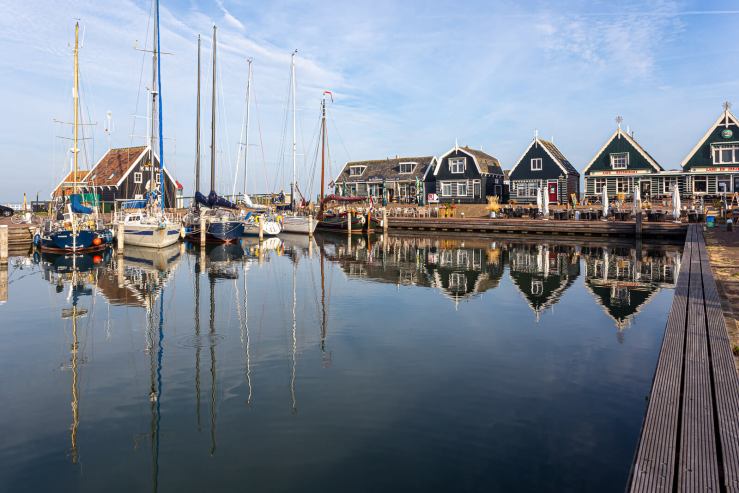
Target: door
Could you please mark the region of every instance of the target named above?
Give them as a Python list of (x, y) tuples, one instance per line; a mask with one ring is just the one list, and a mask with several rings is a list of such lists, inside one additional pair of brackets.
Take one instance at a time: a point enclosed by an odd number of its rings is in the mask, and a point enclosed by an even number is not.
[(651, 181), (647, 180), (649, 181), (641, 181), (640, 184), (640, 191), (641, 197), (644, 201), (645, 200), (649, 198), (651, 194)]
[(558, 200), (558, 183), (556, 182), (549, 182), (548, 185), (548, 199), (550, 203), (559, 201)]
[(735, 192), (739, 192), (739, 175), (735, 175), (733, 178), (733, 191)]

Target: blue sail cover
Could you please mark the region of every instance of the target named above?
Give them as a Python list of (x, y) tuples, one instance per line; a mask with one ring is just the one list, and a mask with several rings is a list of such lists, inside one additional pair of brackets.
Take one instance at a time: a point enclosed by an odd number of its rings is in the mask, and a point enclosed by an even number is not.
[(120, 204), (123, 209), (141, 209), (146, 207), (149, 202), (154, 203), (157, 198), (157, 192), (147, 192), (144, 199), (140, 199), (125, 201)]
[(231, 209), (239, 209), (236, 205), (224, 198), (219, 196), (215, 191), (211, 191), (207, 198), (208, 205), (211, 207), (219, 207)]
[(91, 208), (82, 205), (82, 198), (80, 194), (73, 194), (69, 196), (71, 207), (72, 213), (85, 214), (90, 214), (93, 212)]
[(197, 203), (204, 206), (209, 207), (208, 199), (201, 192), (197, 191), (196, 190), (194, 198), (196, 202)]

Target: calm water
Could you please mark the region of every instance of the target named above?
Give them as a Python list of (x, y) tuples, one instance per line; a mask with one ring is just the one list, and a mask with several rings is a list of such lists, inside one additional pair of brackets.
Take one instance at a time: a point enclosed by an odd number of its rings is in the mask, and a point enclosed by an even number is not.
[(181, 244), (158, 254), (129, 247), (123, 263), (107, 256), (76, 258), (14, 257), (8, 271), (8, 299), (0, 308), (0, 491), (127, 491), (200, 492), (217, 489), (248, 491), (623, 491), (629, 471), (679, 267), (679, 246), (643, 245), (639, 255), (630, 244), (392, 237), (386, 241), (323, 235), (311, 243), (305, 238), (271, 240), (260, 250), (254, 243), (198, 250)]

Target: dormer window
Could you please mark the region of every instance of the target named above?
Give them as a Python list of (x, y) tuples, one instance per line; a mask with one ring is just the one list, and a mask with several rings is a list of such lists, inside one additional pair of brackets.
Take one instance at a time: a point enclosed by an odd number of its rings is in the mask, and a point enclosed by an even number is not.
[(627, 169), (629, 162), (629, 155), (628, 151), (623, 153), (614, 153), (610, 154), (610, 160), (612, 169), (616, 170), (621, 169)]
[(349, 175), (352, 176), (358, 176), (362, 175), (366, 168), (366, 166), (351, 166), (349, 169)]
[(466, 162), (466, 158), (462, 157), (458, 158), (449, 158), (449, 168), (451, 173), (456, 174), (461, 174), (465, 172)]
[(713, 165), (733, 164), (739, 164), (739, 143), (731, 143), (727, 144), (716, 144), (712, 145)]
[(534, 171), (541, 171), (542, 169), (542, 158), (532, 158), (531, 161), (531, 170)]
[(402, 162), (400, 163), (399, 164), (399, 173), (402, 174), (408, 174), (412, 173), (415, 168), (417, 163), (411, 162)]

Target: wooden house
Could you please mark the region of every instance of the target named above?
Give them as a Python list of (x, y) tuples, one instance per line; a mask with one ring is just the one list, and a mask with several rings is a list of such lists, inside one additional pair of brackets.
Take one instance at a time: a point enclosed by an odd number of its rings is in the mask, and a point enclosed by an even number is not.
[(609, 197), (614, 197), (622, 193), (628, 199), (637, 186), (640, 190), (642, 199), (648, 199), (669, 191), (669, 185), (666, 191), (659, 176), (664, 170), (656, 161), (635, 139), (633, 133), (621, 130), (620, 117), (616, 120), (620, 123), (617, 129), (600, 149), (583, 171), (585, 178), (585, 195), (592, 197), (602, 197), (603, 186), (607, 188)]
[(519, 203), (534, 203), (539, 189), (546, 188), (549, 203), (567, 203), (573, 194), (579, 199), (580, 191), (580, 174), (554, 144), (553, 142), (541, 139), (536, 135), (526, 150), (510, 171), (508, 178), (510, 191), (509, 198)]
[(504, 175), (498, 159), (482, 151), (466, 147), (456, 146), (438, 158), (432, 176), (427, 176), (427, 187), (441, 203), (486, 203), (486, 196), (503, 196), (503, 183)]
[(380, 160), (372, 160), (347, 162), (334, 181), (334, 187), (336, 195), (355, 196), (373, 196), (379, 201), (384, 197), (388, 203), (412, 203), (423, 202), (426, 192), (424, 179), (429, 169), (433, 169), (436, 161), (435, 157), (431, 156), (415, 157), (397, 157)]
[(684, 182), (683, 194), (687, 196), (717, 196), (739, 192), (739, 123), (736, 118), (731, 112), (729, 103), (724, 103), (724, 110), (718, 118), (681, 163), (682, 170), (681, 177)]
[[(148, 145), (133, 147), (109, 149), (93, 167), (89, 172), (85, 172), (84, 179), (78, 181), (78, 189), (85, 195), (88, 202), (102, 202), (104, 210), (111, 210), (113, 201), (120, 200), (142, 199), (151, 184), (152, 175), (154, 180), (154, 185), (158, 190), (161, 178), (158, 159), (154, 154), (154, 166), (152, 170), (149, 158), (150, 154)], [(165, 190), (165, 208), (174, 208), (177, 204), (177, 197), (181, 194), (182, 188), (165, 166), (164, 170)], [(60, 196), (63, 190), (67, 193), (70, 185), (63, 180), (53, 191), (52, 196)]]

